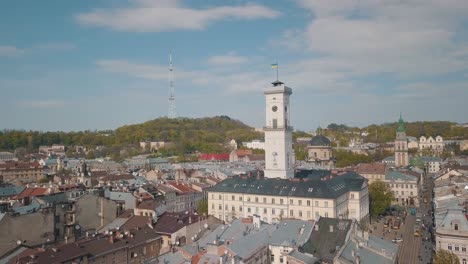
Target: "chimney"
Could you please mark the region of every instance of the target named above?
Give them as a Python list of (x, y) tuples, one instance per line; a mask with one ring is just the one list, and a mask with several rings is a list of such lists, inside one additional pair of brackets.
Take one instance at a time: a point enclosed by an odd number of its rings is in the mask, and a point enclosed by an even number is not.
[(114, 242), (114, 237), (112, 233), (109, 237), (109, 241), (112, 245)]
[(329, 229), (330, 233), (333, 233), (334, 230), (332, 229), (334, 229), (332, 224), (331, 226), (330, 224)]

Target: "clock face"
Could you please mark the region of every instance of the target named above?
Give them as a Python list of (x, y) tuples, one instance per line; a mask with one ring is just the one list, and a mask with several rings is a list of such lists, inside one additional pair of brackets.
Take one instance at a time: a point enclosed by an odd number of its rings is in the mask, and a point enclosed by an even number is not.
[(272, 109), (273, 112), (275, 112), (279, 109), (278, 108), (277, 106), (273, 106)]

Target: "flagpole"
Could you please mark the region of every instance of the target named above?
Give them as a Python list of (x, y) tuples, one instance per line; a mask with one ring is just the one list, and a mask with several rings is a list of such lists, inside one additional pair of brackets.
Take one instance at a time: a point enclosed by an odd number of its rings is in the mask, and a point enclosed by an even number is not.
[(278, 74), (279, 66), (277, 62), (276, 61), (277, 66), (276, 69), (276, 73), (277, 81), (279, 81)]

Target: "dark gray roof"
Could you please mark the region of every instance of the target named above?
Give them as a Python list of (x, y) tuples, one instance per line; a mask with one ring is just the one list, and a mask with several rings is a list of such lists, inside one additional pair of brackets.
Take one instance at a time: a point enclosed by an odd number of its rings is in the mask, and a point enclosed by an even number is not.
[(22, 192), (25, 188), (24, 186), (8, 186), (4, 187), (0, 187), (0, 197), (7, 197), (16, 195)]
[(243, 177), (235, 176), (227, 179), (209, 189), (209, 191), (216, 192), (244, 193), (251, 194), (282, 196), (309, 197), (322, 198), (336, 198), (351, 190), (356, 191), (361, 190), (366, 179), (354, 172), (344, 172), (337, 174), (333, 174), (329, 171), (321, 170), (304, 170), (296, 173), (296, 178), (292, 179), (279, 179), (248, 177)]
[[(332, 218), (320, 217), (319, 221), (315, 224), (318, 226), (318, 230), (313, 230), (308, 242), (301, 247), (300, 250), (302, 252), (308, 253), (320, 258), (323, 262), (332, 263), (333, 259), (340, 247), (344, 245), (347, 234), (351, 227), (352, 220), (340, 219)], [(330, 232), (330, 226), (333, 226), (333, 232)]]
[(311, 146), (330, 146), (330, 140), (326, 137), (322, 135), (315, 135), (311, 140), (309, 144)]

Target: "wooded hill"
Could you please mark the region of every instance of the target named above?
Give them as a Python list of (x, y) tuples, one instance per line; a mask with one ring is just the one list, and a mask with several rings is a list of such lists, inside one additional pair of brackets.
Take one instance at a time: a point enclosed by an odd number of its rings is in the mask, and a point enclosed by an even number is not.
[(215, 117), (199, 118), (194, 119), (188, 118), (180, 118), (174, 119), (160, 118), (139, 124), (122, 126), (113, 131), (55, 132), (21, 131), (15, 130), (7, 130), (0, 132), (0, 150), (13, 150), (17, 148), (22, 147), (29, 149), (37, 149), (42, 145), (63, 144), (66, 146), (80, 145), (89, 147), (102, 146), (111, 147), (132, 144), (138, 144), (138, 142), (147, 140), (152, 141), (167, 141), (177, 143), (177, 149), (185, 153), (197, 150), (204, 152), (216, 152), (223, 151), (223, 145), (231, 139), (235, 139), (239, 142), (255, 139), (263, 139), (263, 134), (254, 131), (254, 128), (248, 126), (238, 120), (234, 120), (227, 116), (219, 116)]
[[(327, 129), (325, 132), (328, 136), (332, 136), (340, 140), (346, 141), (346, 139), (357, 137), (361, 132), (365, 132), (369, 133), (367, 137), (365, 137), (366, 141), (370, 142), (383, 143), (393, 141), (395, 138), (395, 133), (398, 123), (387, 123), (379, 125), (373, 124), (363, 128), (353, 127), (349, 127), (345, 125), (332, 124), (328, 125)], [(410, 122), (405, 123), (406, 132), (407, 136), (412, 136), (418, 138), (423, 135), (426, 136), (434, 136), (441, 135), (445, 140), (452, 139), (468, 139), (468, 128), (465, 128), (453, 122), (441, 121), (435, 121), (431, 122), (427, 121)]]

